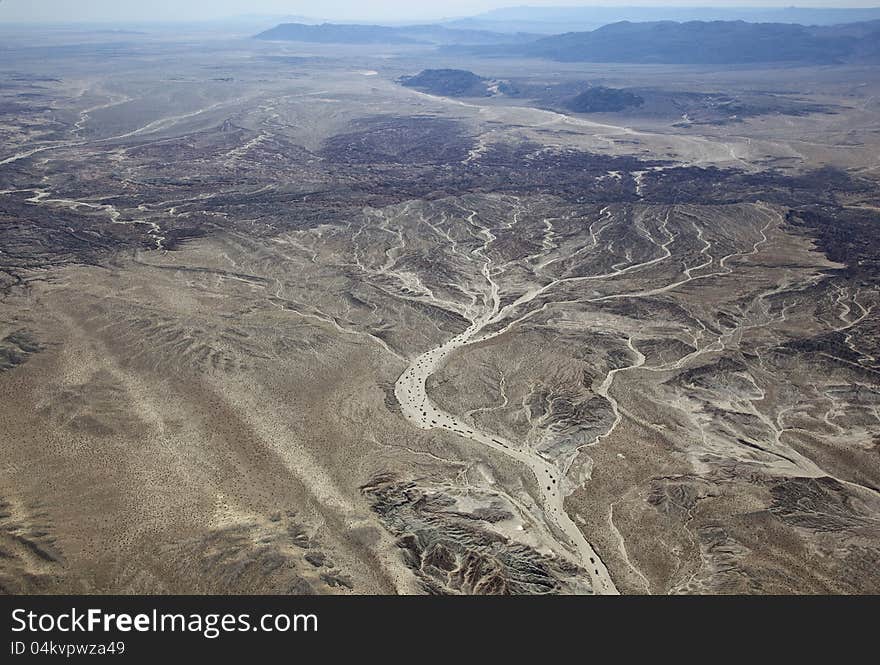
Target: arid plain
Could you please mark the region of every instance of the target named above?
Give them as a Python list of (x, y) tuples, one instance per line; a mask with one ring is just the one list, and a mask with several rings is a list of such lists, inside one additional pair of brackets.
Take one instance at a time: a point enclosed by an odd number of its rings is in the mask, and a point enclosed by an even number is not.
[[(880, 593), (880, 329), (877, 316), (880, 249), (880, 79), (875, 68), (851, 66), (773, 69), (593, 65), (455, 57), (413, 47), (338, 48), (230, 40), (49, 35), (40, 49), (11, 38), (0, 65), (0, 588), (7, 593)], [(654, 91), (657, 105), (621, 113), (567, 114), (545, 100), (500, 94), (453, 98), (400, 85), (400, 77), (439, 67), (465, 69), (524, 90), (581, 82)]]

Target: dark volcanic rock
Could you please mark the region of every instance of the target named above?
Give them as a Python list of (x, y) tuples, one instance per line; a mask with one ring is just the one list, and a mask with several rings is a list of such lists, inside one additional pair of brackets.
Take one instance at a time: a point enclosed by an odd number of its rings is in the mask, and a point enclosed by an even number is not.
[(594, 86), (569, 101), (566, 105), (569, 110), (580, 113), (609, 112), (620, 111), (633, 106), (640, 106), (644, 102), (643, 98), (629, 91), (598, 86)]
[(486, 79), (466, 70), (448, 69), (427, 69), (414, 76), (404, 77), (400, 79), (402, 85), (440, 96), (461, 97), (476, 97), (490, 95)]
[(428, 164), (445, 164), (451, 162), (460, 162), (465, 159), (472, 143), (465, 135), (461, 125), (450, 120), (429, 116), (399, 117), (390, 116), (365, 119), (357, 123), (354, 131), (336, 136), (325, 142), (323, 154), (332, 160), (352, 164), (392, 164), (405, 165)]

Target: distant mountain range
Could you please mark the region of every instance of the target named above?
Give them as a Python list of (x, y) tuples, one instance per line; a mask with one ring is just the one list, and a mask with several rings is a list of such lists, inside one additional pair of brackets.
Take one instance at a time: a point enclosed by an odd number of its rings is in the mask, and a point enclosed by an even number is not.
[(348, 44), (432, 45), (442, 47), (451, 53), (482, 56), (537, 57), (561, 61), (686, 64), (742, 64), (759, 63), (832, 64), (850, 62), (880, 62), (880, 20), (832, 26), (807, 26), (785, 23), (749, 23), (742, 21), (690, 21), (682, 23), (671, 21), (636, 23), (626, 21), (615, 23), (587, 32), (573, 32), (545, 37), (527, 33), (507, 34), (485, 31), (452, 29), (441, 25), (427, 25), (399, 27), (349, 24), (319, 24), (285, 23), (257, 35), (256, 39)]
[(748, 23), (740, 21), (686, 22), (663, 21), (644, 23), (623, 22), (611, 24), (590, 32), (575, 32), (543, 38), (523, 45), (482, 50), (482, 54), (539, 57), (563, 61), (690, 64), (742, 64), (766, 62), (824, 64), (859, 61), (874, 61), (880, 41), (880, 21), (827, 27), (807, 27), (799, 25), (776, 23)]
[(326, 23), (322, 24), (284, 23), (257, 35), (256, 39), (321, 43), (369, 44), (479, 45), (524, 43), (539, 38), (539, 34), (516, 34), (498, 33), (486, 31), (450, 28), (442, 25), (385, 26), (373, 25)]
[(735, 21), (740, 20), (759, 23), (789, 23), (805, 25), (830, 25), (868, 21), (880, 19), (880, 7), (866, 8), (738, 7), (641, 7), (637, 6), (597, 7), (535, 7), (524, 6), (498, 9), (472, 17), (447, 22), (443, 23), (452, 28), (487, 30), (494, 32), (516, 32), (523, 31), (546, 34), (556, 34), (577, 31), (591, 31), (608, 24), (624, 21), (643, 22), (674, 21), (678, 22), (701, 21)]

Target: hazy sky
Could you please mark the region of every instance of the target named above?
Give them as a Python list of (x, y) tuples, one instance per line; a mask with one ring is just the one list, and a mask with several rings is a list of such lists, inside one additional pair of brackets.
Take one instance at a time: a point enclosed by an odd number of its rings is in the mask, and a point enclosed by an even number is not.
[(659, 6), (781, 6), (794, 5), (803, 7), (830, 6), (870, 7), (880, 5), (880, 0), (745, 0), (601, 0), (594, 2), (572, 0), (400, 0), (323, 0), (318, 3), (299, 0), (0, 0), (0, 21), (120, 21), (217, 19), (246, 14), (286, 14), (350, 20), (362, 19), (403, 20), (463, 16), (475, 14), (492, 8), (521, 5), (568, 6)]

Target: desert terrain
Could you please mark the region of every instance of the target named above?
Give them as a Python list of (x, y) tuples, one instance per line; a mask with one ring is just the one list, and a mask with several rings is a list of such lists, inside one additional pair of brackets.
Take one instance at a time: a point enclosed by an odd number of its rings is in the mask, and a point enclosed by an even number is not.
[[(4, 593), (289, 594), (753, 594), (880, 593), (880, 161), (880, 79), (876, 66), (856, 64), (784, 68), (591, 64), (447, 53), (414, 45), (328, 46), (214, 37), (50, 33), (38, 42), (10, 34), (0, 60), (0, 586)], [(486, 94), (455, 94), (402, 84), (402, 78), (441, 68), (473, 72), (486, 82)], [(644, 101), (620, 110), (578, 113), (566, 101), (585, 81)]]

